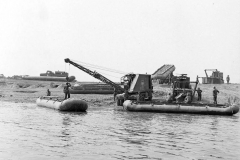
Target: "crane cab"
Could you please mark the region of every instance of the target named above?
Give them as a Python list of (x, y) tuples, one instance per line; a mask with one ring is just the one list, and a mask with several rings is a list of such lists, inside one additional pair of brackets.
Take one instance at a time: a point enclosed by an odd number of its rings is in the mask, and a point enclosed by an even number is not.
[(118, 104), (117, 102), (117, 104), (121, 106), (124, 101), (124, 100), (128, 99), (132, 100), (147, 101), (152, 99), (153, 86), (152, 85), (151, 75), (145, 74), (135, 74), (131, 73), (126, 75), (121, 78), (121, 84), (123, 85), (125, 92), (125, 93), (117, 95)]
[(147, 92), (152, 92), (153, 88), (152, 86), (151, 75), (145, 74), (127, 74), (121, 78), (121, 83), (128, 92), (128, 93), (132, 93)]

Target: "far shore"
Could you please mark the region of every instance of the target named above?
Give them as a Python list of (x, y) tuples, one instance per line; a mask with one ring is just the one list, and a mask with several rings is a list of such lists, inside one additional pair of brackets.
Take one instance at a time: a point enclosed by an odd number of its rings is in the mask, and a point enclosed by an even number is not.
[[(51, 95), (60, 97), (64, 98), (63, 88), (64, 82), (41, 81), (29, 80), (2, 79), (0, 81), (0, 101), (4, 101), (18, 103), (36, 103), (36, 99), (42, 96), (46, 96), (47, 89), (51, 90)], [(228, 103), (229, 99), (233, 102), (240, 104), (240, 84), (199, 84), (197, 87), (201, 88), (202, 92), (202, 99), (201, 103), (213, 103), (212, 91), (214, 86), (220, 91), (218, 98), (218, 103), (224, 104)], [(98, 94), (71, 94), (71, 98), (82, 99), (89, 103), (90, 106), (115, 106), (116, 104), (113, 99), (113, 95), (111, 94), (104, 95)], [(171, 90), (170, 86), (164, 84), (162, 85), (158, 84), (154, 84), (154, 89), (153, 98), (161, 101), (165, 100), (167, 95)], [(71, 82), (72, 86), (76, 82)], [(194, 101), (196, 101), (196, 97), (195, 95)], [(82, 82), (77, 82), (80, 83)], [(83, 82), (86, 83), (88, 82)]]

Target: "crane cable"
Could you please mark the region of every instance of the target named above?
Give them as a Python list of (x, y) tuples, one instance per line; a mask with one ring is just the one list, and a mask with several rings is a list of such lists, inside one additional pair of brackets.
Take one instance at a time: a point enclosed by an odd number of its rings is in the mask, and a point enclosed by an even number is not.
[(66, 62), (65, 64), (65, 73), (66, 71)]
[[(115, 78), (121, 78), (123, 76), (115, 76), (111, 74), (108, 74), (104, 72), (102, 72), (96, 71), (99, 73), (103, 75), (107, 75)], [(87, 67), (92, 69), (96, 69), (94, 67), (90, 66), (83, 65), (81, 66)], [(119, 72), (118, 74), (120, 74)], [(109, 70), (109, 72), (110, 72), (110, 71)]]
[[(123, 76), (118, 76), (118, 77), (110, 74), (104, 73), (106, 72), (101, 72), (97, 71), (97, 73), (99, 73), (103, 75), (107, 75), (115, 78), (121, 78)], [(95, 69), (94, 67), (89, 67), (88, 65), (88, 68)], [(87, 66), (83, 65), (81, 65), (85, 67)]]
[(65, 64), (65, 72), (67, 72), (69, 75), (70, 73), (70, 65), (69, 63), (68, 71), (68, 73), (66, 67), (66, 62)]
[(78, 63), (85, 64), (83, 66), (91, 67), (94, 68), (107, 71), (116, 73), (121, 74), (128, 74), (125, 72), (121, 71), (108, 68), (96, 65), (95, 65), (88, 63), (83, 62), (74, 60), (76, 62), (80, 62)]
[(121, 77), (112, 76), (114, 75), (107, 74), (103, 72), (98, 72), (98, 73), (110, 76), (115, 78), (119, 78)]
[[(107, 70), (97, 68), (92, 66), (87, 65), (83, 65), (81, 66), (87, 67), (91, 69), (97, 69), (110, 72), (119, 74), (123, 74), (121, 73), (115, 72)], [(99, 73), (100, 73), (100, 72), (99, 71)]]
[(83, 65), (85, 66), (97, 69), (104, 70), (110, 72), (112, 72), (120, 74), (127, 74), (124, 72), (115, 70), (103, 67), (91, 65), (87, 64), (89, 65)]
[(70, 74), (70, 63), (69, 66), (68, 77)]

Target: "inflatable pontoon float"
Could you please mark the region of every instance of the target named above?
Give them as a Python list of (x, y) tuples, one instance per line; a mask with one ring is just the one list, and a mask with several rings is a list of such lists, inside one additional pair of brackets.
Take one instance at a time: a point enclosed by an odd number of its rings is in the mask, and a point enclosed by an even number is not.
[(191, 104), (175, 104), (171, 103), (167, 104), (161, 104), (141, 103), (137, 103), (130, 100), (126, 100), (123, 104), (124, 109), (129, 111), (140, 112), (151, 112), (170, 113), (185, 113), (196, 114), (215, 115), (233, 115), (239, 112), (239, 105), (234, 104), (229, 106), (223, 105), (219, 105), (215, 106), (208, 104), (197, 104), (199, 103)]
[(105, 84), (97, 84), (99, 83), (95, 84), (94, 83), (92, 84), (76, 84), (69, 89), (70, 93), (73, 94), (113, 94), (114, 92), (114, 88), (112, 86)]
[(87, 110), (88, 106), (87, 102), (84, 102), (86, 101), (70, 98), (65, 100), (58, 98), (60, 97), (52, 96), (42, 96), (44, 97), (39, 97), (36, 101), (37, 105), (43, 107), (54, 109), (61, 111), (70, 111), (81, 112), (85, 112)]
[(70, 94), (113, 94), (113, 90), (77, 90), (69, 89)]

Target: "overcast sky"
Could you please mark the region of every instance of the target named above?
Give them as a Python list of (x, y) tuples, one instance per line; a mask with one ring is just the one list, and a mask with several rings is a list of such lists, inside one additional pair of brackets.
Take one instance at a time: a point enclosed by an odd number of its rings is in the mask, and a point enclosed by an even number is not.
[[(0, 74), (4, 74), (5, 76), (24, 75), (36, 76), (49, 70), (56, 71), (70, 71), (70, 75), (75, 75), (78, 81), (92, 81), (96, 80), (82, 71), (72, 66), (65, 65), (64, 59), (69, 58), (75, 60), (126, 72), (145, 73), (152, 74), (160, 67), (165, 64), (172, 64), (176, 66), (175, 74), (187, 73), (194, 81), (196, 76), (205, 76), (204, 69), (217, 69), (223, 72), (224, 80), (229, 74), (232, 83), (240, 83), (240, 0), (234, 0), (128, 0), (49, 0), (45, 1), (41, 0), (2, 0), (0, 4)], [(107, 77), (114, 81), (119, 81), (119, 78), (112, 77), (112, 73), (108, 73)], [(123, 75), (113, 75), (117, 77)]]

